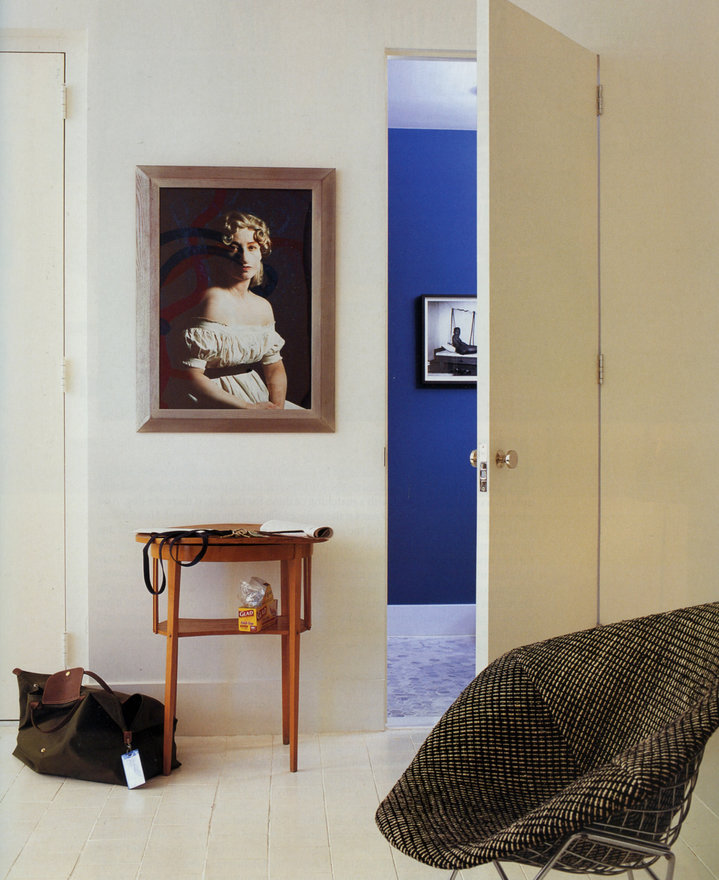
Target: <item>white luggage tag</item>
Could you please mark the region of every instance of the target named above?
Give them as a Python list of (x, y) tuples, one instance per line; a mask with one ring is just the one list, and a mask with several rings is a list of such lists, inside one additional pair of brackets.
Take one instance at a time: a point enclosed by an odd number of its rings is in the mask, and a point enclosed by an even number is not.
[(141, 786), (146, 782), (138, 750), (134, 749), (122, 755), (123, 768), (129, 790)]

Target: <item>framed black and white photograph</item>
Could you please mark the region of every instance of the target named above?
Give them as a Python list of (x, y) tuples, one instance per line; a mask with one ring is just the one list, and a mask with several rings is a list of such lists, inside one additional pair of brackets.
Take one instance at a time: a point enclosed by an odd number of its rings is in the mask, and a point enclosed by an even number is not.
[(460, 386), (477, 385), (477, 357), (476, 334), (477, 296), (436, 296), (429, 295), (420, 297), (420, 355), (419, 372), (421, 385), (451, 385)]
[(334, 431), (334, 372), (335, 170), (323, 168), (274, 168), (143, 166), (136, 168), (138, 293), (137, 320), (138, 431), (227, 432)]

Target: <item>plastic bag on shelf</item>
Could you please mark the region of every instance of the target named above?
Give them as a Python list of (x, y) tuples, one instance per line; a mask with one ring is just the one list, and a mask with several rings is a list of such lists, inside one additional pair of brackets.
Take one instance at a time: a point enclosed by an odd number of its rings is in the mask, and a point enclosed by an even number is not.
[(241, 606), (248, 607), (256, 607), (260, 606), (268, 592), (271, 588), (269, 583), (262, 580), (256, 577), (253, 577), (248, 580), (242, 580), (239, 589), (239, 601)]

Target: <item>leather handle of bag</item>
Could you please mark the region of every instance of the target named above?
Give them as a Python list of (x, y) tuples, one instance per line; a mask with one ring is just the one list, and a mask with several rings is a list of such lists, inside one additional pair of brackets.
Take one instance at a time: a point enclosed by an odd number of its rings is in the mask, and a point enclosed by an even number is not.
[(43, 733), (53, 733), (61, 729), (67, 725), (81, 704), (86, 695), (81, 695), (75, 702), (75, 703), (62, 720), (52, 727), (46, 728), (39, 727), (39, 722), (35, 719), (34, 711), (42, 704), (38, 701), (32, 701), (29, 705), (29, 713), (31, 722), (34, 728)]
[(114, 695), (114, 692), (110, 686), (98, 675), (92, 671), (85, 669), (84, 674), (93, 678), (96, 682), (100, 684), (103, 689), (109, 693)]
[(112, 690), (102, 678), (91, 670), (87, 670), (81, 667), (73, 667), (53, 674), (47, 677), (41, 699), (43, 706), (65, 706), (79, 699), (81, 694), (83, 676), (89, 676), (99, 683), (105, 691), (113, 694)]
[[(39, 731), (45, 733), (53, 733), (63, 728), (71, 719), (85, 698), (86, 694), (78, 694), (73, 701), (74, 705), (69, 710), (62, 720), (52, 727), (43, 728), (39, 726), (39, 722), (35, 717), (35, 710), (42, 705), (46, 705), (42, 700), (30, 702), (29, 707), (30, 720), (33, 726)], [(83, 674), (93, 678), (103, 689), (114, 697), (116, 696), (114, 692), (106, 682), (97, 674), (90, 670), (82, 670)], [(58, 705), (51, 703), (47, 705)]]
[[(186, 529), (163, 532), (152, 532), (149, 539), (143, 547), (143, 570), (144, 582), (147, 589), (153, 596), (158, 596), (166, 589), (166, 577), (163, 558), (163, 550), (167, 546), (169, 555), (173, 561), (183, 567), (190, 567), (200, 562), (207, 552), (210, 536), (228, 536), (233, 534), (232, 530), (200, 529)], [(192, 559), (182, 562), (177, 555), (177, 548), (181, 541), (187, 538), (199, 538), (201, 542), (195, 555)], [(157, 573), (155, 569), (151, 576), (150, 567), (150, 547), (159, 540), (157, 559), (162, 576), (162, 582), (157, 586)]]

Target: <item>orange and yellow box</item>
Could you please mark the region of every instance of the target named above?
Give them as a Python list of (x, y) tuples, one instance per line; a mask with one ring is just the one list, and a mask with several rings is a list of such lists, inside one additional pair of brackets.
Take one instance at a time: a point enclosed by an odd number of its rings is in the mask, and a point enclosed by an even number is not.
[(252, 607), (246, 606), (240, 606), (238, 610), (238, 618), (239, 630), (242, 632), (259, 632), (264, 628), (275, 620), (277, 616), (277, 601), (273, 596), (271, 588), (268, 586), (266, 593), (260, 605)]

